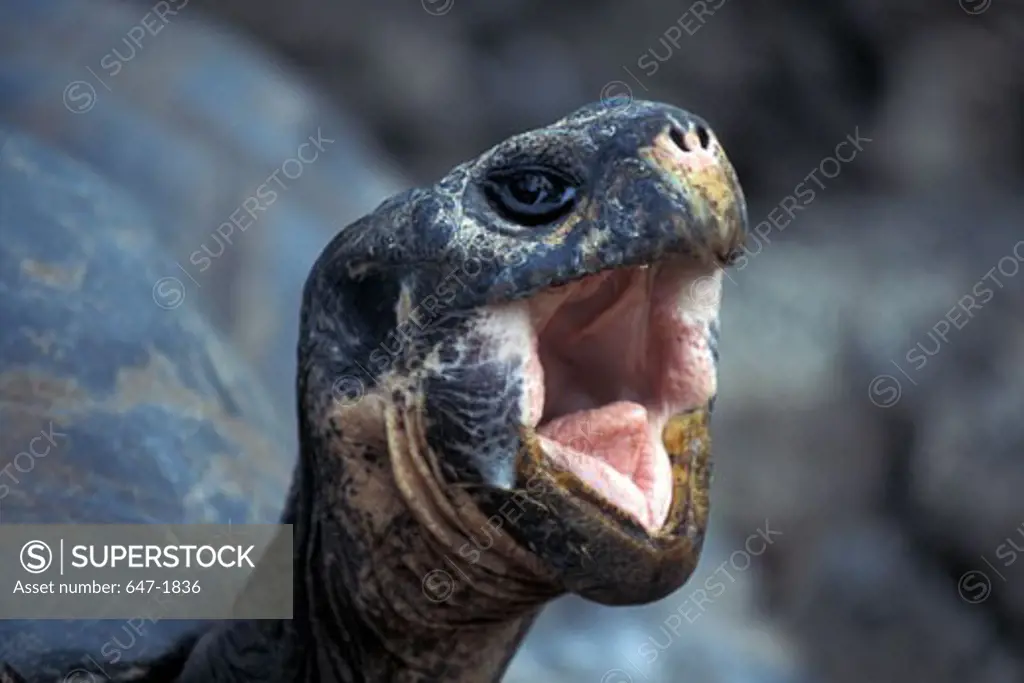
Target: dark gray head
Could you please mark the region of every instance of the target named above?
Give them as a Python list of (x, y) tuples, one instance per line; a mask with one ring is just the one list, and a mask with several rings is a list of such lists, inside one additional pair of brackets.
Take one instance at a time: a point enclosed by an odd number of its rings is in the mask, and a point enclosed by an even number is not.
[[(709, 472), (708, 418), (716, 390), (718, 317), (722, 267), (731, 261), (745, 238), (747, 218), (742, 190), (720, 143), (705, 122), (684, 110), (653, 102), (592, 104), (549, 126), (516, 136), (455, 168), (436, 184), (396, 196), (334, 237), (316, 263), (305, 287), (300, 337), (299, 399), (304, 455), (320, 512), (343, 520), (354, 545), (372, 549), (399, 525), (410, 524), (440, 552), (454, 554), (481, 582), (501, 580), (501, 593), (548, 597), (567, 590), (606, 603), (640, 603), (660, 598), (680, 586), (696, 565), (707, 519)], [(480, 544), (484, 528), (493, 542)]]

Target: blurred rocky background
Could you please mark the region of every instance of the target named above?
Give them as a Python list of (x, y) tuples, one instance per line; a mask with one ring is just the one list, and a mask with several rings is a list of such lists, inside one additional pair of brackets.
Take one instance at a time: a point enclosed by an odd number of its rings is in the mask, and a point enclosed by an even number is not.
[[(182, 272), (167, 273), (172, 290), (153, 292), (159, 304), (197, 306), (222, 326), (274, 390), (283, 416), (290, 415), (295, 312), (304, 273), (329, 235), (397, 189), (431, 179), (511, 133), (548, 123), (584, 103), (613, 95), (670, 101), (705, 116), (727, 147), (747, 191), (754, 235), (726, 286), (712, 532), (697, 575), (677, 594), (653, 606), (611, 609), (563, 598), (545, 612), (506, 677), (512, 683), (1024, 682), (1024, 64), (1024, 4), (1009, 0), (802, 1), (702, 0), (693, 3), (511, 0), (292, 0), (174, 0), (130, 3), (0, 0), (0, 118), (46, 138), (115, 180), (147, 206)], [(312, 135), (323, 147), (254, 226), (234, 231), (227, 247), (215, 232)]]

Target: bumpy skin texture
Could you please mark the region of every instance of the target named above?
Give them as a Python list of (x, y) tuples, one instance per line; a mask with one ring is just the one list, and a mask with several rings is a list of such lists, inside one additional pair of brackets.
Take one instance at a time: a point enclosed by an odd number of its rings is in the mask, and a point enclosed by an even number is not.
[[(542, 465), (533, 435), (522, 426), (523, 357), (493, 357), (480, 330), (482, 307), (531, 296), (542, 289), (611, 268), (684, 258), (709, 263), (728, 259), (745, 235), (746, 209), (736, 177), (720, 146), (701, 120), (677, 108), (638, 101), (629, 105), (591, 105), (546, 128), (516, 136), (453, 170), (436, 185), (398, 195), (344, 230), (327, 246), (311, 273), (304, 292), (298, 382), (301, 453), (287, 519), (296, 525), (296, 621), (288, 623), (253, 622), (229, 625), (203, 637), (186, 666), (182, 680), (453, 681), (497, 681), (542, 604), (568, 589), (606, 603), (636, 603), (660, 598), (684, 583), (696, 563), (706, 526), (710, 469), (706, 408), (679, 417), (666, 428), (664, 440), (674, 459), (675, 494), (667, 525), (653, 537), (583, 491), (577, 482)], [(581, 202), (552, 226), (526, 230), (502, 219), (486, 204), (481, 179), (495, 168), (547, 162), (571, 170), (580, 180)], [(462, 552), (493, 515), (512, 500), (525, 511), (475, 554)], [(663, 157), (672, 127), (684, 138), (688, 154)]]
[[(545, 491), (575, 488), (572, 479), (541, 475), (537, 457), (520, 458), (523, 358), (489, 358), (479, 324), (483, 306), (529, 297), (543, 289), (611, 268), (657, 262), (674, 255), (695, 259), (731, 251), (742, 240), (745, 210), (739, 185), (720, 145), (711, 137), (706, 150), (713, 163), (686, 168), (661, 168), (661, 142), (671, 125), (692, 133), (707, 124), (682, 110), (651, 103), (636, 103), (624, 108), (588, 106), (548, 128), (511, 138), (473, 161), (456, 168), (434, 187), (402, 195), (338, 236), (317, 265), (304, 309), (304, 324), (318, 373), (329, 367), (337, 388), (372, 382), (377, 390), (398, 392), (391, 431), (425, 422), (422, 435), (431, 450), (444, 454), (441, 465), (452, 480), (465, 484), (498, 484), (498, 489), (475, 488), (471, 501), (490, 515), (513, 501), (511, 484), (542, 477)], [(637, 527), (623, 531), (576, 507), (570, 496), (543, 496), (510, 531), (570, 588), (591, 598), (620, 604), (654, 600), (675, 589), (696, 560), (706, 518), (704, 467), (698, 461), (692, 480), (681, 480), (669, 526), (653, 541)], [(570, 169), (583, 181), (583, 198), (572, 214), (538, 230), (500, 220), (479, 190), (484, 175), (493, 169), (544, 162)], [(704, 418), (689, 416), (675, 423), (670, 431), (680, 460), (692, 456), (681, 432), (701, 432)], [(391, 433), (392, 460), (402, 441), (417, 438)], [(604, 514), (617, 515), (616, 509), (597, 501)], [(340, 339), (349, 344), (338, 353), (332, 347)], [(689, 463), (679, 463), (683, 478)], [(351, 281), (349, 289), (333, 283)]]
[[(287, 432), (274, 426), (274, 417), (255, 386), (206, 324), (187, 308), (163, 310), (153, 301), (153, 284), (170, 266), (151, 237), (144, 214), (91, 171), (29, 138), (0, 128), (0, 191), (0, 518), (0, 523), (218, 523), (275, 522), (280, 515), (295, 454)], [(140, 621), (0, 621), (0, 657), (31, 681), (57, 678), (61, 669), (114, 670), (167, 653), (184, 634), (205, 627), (200, 622)]]

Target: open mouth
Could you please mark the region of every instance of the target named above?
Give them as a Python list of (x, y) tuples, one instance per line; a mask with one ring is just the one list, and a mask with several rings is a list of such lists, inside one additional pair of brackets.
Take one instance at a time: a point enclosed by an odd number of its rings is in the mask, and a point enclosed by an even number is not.
[(571, 473), (585, 486), (653, 533), (663, 527), (672, 503), (673, 479), (672, 465), (661, 434), (670, 417), (706, 405), (716, 392), (716, 374), (710, 338), (720, 301), (721, 274), (691, 260), (605, 271), (543, 292), (530, 299), (514, 303), (514, 316), (529, 324), (516, 326), (528, 339), (531, 354), (526, 365), (526, 394), (522, 411), (526, 426), (535, 428), (548, 464)]

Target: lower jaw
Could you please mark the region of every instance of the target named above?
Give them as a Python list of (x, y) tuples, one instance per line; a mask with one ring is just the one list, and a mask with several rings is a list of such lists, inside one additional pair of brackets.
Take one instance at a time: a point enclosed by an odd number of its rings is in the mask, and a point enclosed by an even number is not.
[(652, 535), (661, 529), (667, 519), (672, 500), (672, 462), (662, 442), (662, 431), (668, 418), (652, 416), (649, 420), (645, 417), (642, 426), (638, 424), (632, 438), (622, 447), (633, 449), (639, 459), (632, 473), (621, 471), (598, 455), (578, 450), (540, 434), (539, 439), (545, 458), (549, 464), (572, 475), (606, 502), (631, 518)]
[(555, 473), (569, 491), (578, 491), (598, 507), (613, 510), (616, 521), (628, 520), (639, 527), (650, 537), (672, 533), (683, 513), (697, 517), (688, 521), (702, 527), (707, 511), (707, 495), (709, 456), (709, 441), (707, 433), (707, 405), (672, 416), (652, 416), (648, 427), (650, 440), (655, 451), (652, 462), (653, 479), (643, 488), (597, 456), (576, 451), (537, 432), (535, 454), (541, 467)]

